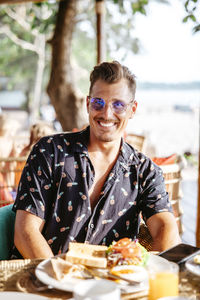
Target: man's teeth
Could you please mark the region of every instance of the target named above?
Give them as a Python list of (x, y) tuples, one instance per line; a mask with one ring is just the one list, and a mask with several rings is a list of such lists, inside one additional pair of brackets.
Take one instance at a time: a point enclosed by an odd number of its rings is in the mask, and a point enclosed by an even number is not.
[(110, 127), (114, 125), (113, 121), (112, 123), (106, 123), (100, 122), (100, 125), (104, 127)]

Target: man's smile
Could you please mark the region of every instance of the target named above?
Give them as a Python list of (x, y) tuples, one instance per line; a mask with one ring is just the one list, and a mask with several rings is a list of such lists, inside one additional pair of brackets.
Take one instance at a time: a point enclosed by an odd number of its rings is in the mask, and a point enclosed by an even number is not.
[(107, 129), (107, 128), (109, 129), (117, 125), (119, 123), (116, 121), (97, 119), (95, 121), (103, 128)]

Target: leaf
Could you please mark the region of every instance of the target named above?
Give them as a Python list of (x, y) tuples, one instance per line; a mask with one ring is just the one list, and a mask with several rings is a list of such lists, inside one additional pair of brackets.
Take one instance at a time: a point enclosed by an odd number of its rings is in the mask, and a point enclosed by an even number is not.
[(191, 0), (187, 0), (184, 5), (185, 7), (185, 9), (188, 13), (188, 9), (189, 1)]
[(184, 17), (182, 21), (184, 22), (182, 23), (186, 23), (188, 21), (189, 17), (190, 16), (185, 16), (187, 17)]
[(192, 21), (195, 22), (196, 22), (196, 17), (192, 14), (189, 16)]
[(193, 28), (193, 33), (196, 33), (200, 31), (200, 24), (196, 26)]

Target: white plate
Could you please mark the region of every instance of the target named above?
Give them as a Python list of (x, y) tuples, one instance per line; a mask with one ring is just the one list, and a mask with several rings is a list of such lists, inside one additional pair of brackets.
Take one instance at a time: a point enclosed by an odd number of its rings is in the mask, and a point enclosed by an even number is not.
[[(49, 259), (42, 261), (36, 268), (35, 273), (38, 279), (42, 282), (53, 287), (60, 290), (73, 292), (74, 290), (75, 285), (81, 281), (82, 279), (75, 278), (69, 277), (61, 281), (56, 280), (51, 274), (49, 270), (51, 269), (50, 259)], [(140, 285), (136, 285), (132, 286), (125, 283), (123, 284), (119, 283), (119, 287), (120, 287), (122, 293), (131, 293), (148, 290), (148, 278), (146, 275), (146, 270), (144, 270), (144, 281), (142, 281)], [(167, 260), (161, 257), (151, 254), (150, 255), (148, 263), (148, 267), (155, 266), (156, 264), (161, 265), (168, 265), (169, 263)]]
[(0, 296), (1, 300), (8, 300), (12, 299), (25, 300), (29, 300), (33, 299), (44, 300), (46, 299), (47, 300), (48, 298), (41, 296), (40, 296), (36, 294), (25, 293), (17, 292), (0, 292)]
[(186, 261), (185, 265), (186, 269), (195, 275), (200, 276), (200, 264), (198, 264), (193, 261), (194, 257), (194, 256), (191, 258), (187, 261)]

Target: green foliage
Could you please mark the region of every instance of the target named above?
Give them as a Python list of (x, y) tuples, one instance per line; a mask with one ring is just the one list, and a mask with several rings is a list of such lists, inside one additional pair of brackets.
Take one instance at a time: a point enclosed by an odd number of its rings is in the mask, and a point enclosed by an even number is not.
[[(42, 6), (40, 2), (36, 4), (31, 3), (24, 5), (16, 5), (2, 6), (0, 13), (0, 24), (1, 28), (5, 26), (19, 39), (30, 43), (34, 46), (35, 36), (37, 33), (44, 33), (48, 39), (52, 35), (54, 26), (58, 3), (51, 4), (44, 2)], [(19, 88), (25, 91), (29, 90), (33, 90), (37, 61), (38, 58), (36, 53), (26, 49), (15, 43), (5, 34), (1, 30), (0, 35), (0, 50), (1, 54), (0, 59), (0, 76), (9, 78), (7, 89)], [(13, 16), (18, 14), (25, 24), (19, 23)], [(45, 76), (43, 85), (46, 85), (48, 81), (48, 77), (45, 72)], [(50, 50), (47, 46), (47, 56), (50, 57)], [(47, 66), (49, 61), (46, 61)], [(48, 66), (45, 70), (49, 69)]]
[[(129, 52), (137, 54), (140, 48), (139, 40), (134, 33), (134, 14), (139, 13), (146, 14), (146, 9), (150, 0), (105, 0), (106, 12), (105, 28), (107, 45), (107, 59), (114, 59), (116, 51), (121, 54), (121, 60), (125, 59)], [(52, 2), (44, 1), (46, 2), (32, 3), (17, 5), (1, 6), (0, 15), (0, 27), (7, 25), (14, 34), (19, 38), (30, 43), (34, 44), (34, 32), (38, 32), (45, 35), (47, 40), (52, 37), (58, 9), (58, 1)], [(77, 22), (73, 36), (72, 47), (72, 60), (75, 71), (75, 80), (79, 89), (85, 94), (88, 88), (88, 77), (89, 73), (96, 62), (96, 27), (95, 0), (86, 0), (82, 1), (76, 18)], [(4, 34), (0, 34), (0, 76), (10, 77), (9, 88), (19, 87), (24, 90), (33, 89), (37, 59), (37, 54), (31, 51), (23, 49), (12, 41)], [(48, 81), (50, 68), (51, 52), (50, 46), (46, 46), (46, 51), (45, 74), (43, 80), (43, 87), (46, 87)], [(8, 14), (8, 7), (11, 12), (21, 13), (24, 20), (30, 26), (30, 30), (26, 30), (15, 20)], [(166, 0), (156, 1), (166, 3)]]
[(191, 21), (196, 24), (193, 27), (193, 33), (199, 32), (200, 30), (200, 1), (198, 0), (187, 0), (184, 5), (186, 13), (186, 15), (183, 19), (183, 22), (186, 23), (186, 22)]

